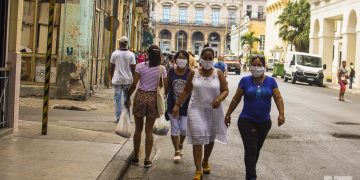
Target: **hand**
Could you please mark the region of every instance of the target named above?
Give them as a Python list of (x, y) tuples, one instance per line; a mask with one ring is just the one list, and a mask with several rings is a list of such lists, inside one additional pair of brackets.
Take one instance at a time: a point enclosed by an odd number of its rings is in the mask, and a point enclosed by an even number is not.
[(229, 128), (229, 127), (231, 123), (231, 117), (227, 115), (225, 117), (224, 123), (225, 122), (226, 127)]
[(131, 104), (131, 100), (129, 98), (125, 103), (125, 107), (128, 109), (130, 109)]
[(221, 104), (221, 100), (219, 98), (215, 99), (212, 103), (212, 105), (213, 109), (217, 109), (220, 105)]
[(179, 116), (179, 107), (178, 106), (174, 106), (172, 113), (172, 115), (175, 119), (176, 118)]
[(279, 115), (278, 120), (278, 127), (279, 127), (283, 124), (285, 123), (285, 119), (284, 115)]

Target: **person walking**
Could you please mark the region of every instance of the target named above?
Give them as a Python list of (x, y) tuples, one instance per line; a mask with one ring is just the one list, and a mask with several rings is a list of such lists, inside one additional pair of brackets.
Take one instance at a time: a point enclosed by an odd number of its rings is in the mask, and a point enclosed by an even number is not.
[(344, 97), (346, 89), (346, 84), (347, 86), (349, 77), (348, 75), (348, 70), (346, 68), (346, 61), (342, 61), (342, 68), (341, 66), (338, 70), (337, 76), (338, 78), (338, 82), (340, 86), (339, 99), (339, 101), (345, 101)]
[[(133, 76), (135, 69), (136, 63), (135, 56), (132, 52), (128, 50), (127, 46), (128, 46), (128, 37), (120, 37), (120, 49), (113, 52), (111, 56), (110, 63), (110, 71), (112, 82), (114, 89), (114, 94), (115, 114), (116, 122), (120, 121), (119, 120), (122, 109), (122, 94), (126, 98), (128, 93), (129, 87), (133, 80)], [(126, 104), (128, 99), (123, 99)]]
[(167, 99), (167, 113), (170, 120), (171, 128), (171, 139), (175, 150), (174, 159), (174, 163), (180, 163), (182, 155), (183, 147), (183, 143), (186, 137), (187, 123), (187, 114), (190, 97), (187, 98), (183, 104), (179, 107), (179, 115), (177, 118), (173, 117), (171, 113), (180, 94), (183, 90), (186, 84), (187, 78), (190, 72), (189, 63), (189, 54), (185, 50), (181, 50), (176, 53), (174, 57), (176, 65), (174, 68), (169, 70), (167, 79), (168, 81), (166, 89)]
[(349, 85), (349, 89), (353, 89), (352, 88), (353, 81), (355, 77), (355, 68), (353, 63), (351, 61), (349, 68), (348, 67), (349, 77), (349, 82), (350, 80)]
[(218, 62), (217, 61), (214, 65), (214, 67), (220, 70), (224, 73), (225, 78), (226, 78), (228, 73), (227, 66), (224, 62), (224, 57), (220, 56), (219, 55)]
[[(161, 53), (160, 48), (156, 45), (151, 45), (148, 49), (148, 61), (141, 63), (136, 65), (134, 80), (129, 89), (128, 98), (129, 99), (135, 90), (139, 81), (139, 86), (134, 98), (133, 110), (133, 114), (135, 119), (135, 131), (133, 139), (134, 145), (134, 156), (132, 159), (131, 163), (135, 165), (139, 165), (139, 152), (141, 140), (141, 134), (143, 129), (144, 123), (144, 117), (146, 117), (145, 132), (146, 137), (145, 144), (145, 154), (144, 167), (148, 168), (152, 166), (152, 162), (149, 160), (151, 152), (153, 145), (153, 127), (156, 119), (160, 117), (157, 106), (157, 92), (158, 86), (166, 85), (166, 81), (167, 73), (165, 67), (161, 65)], [(126, 106), (130, 106), (130, 99), (129, 102)]]
[(192, 53), (191, 51), (188, 51), (189, 57), (189, 65), (191, 69), (196, 69), (198, 66), (193, 54)]
[(139, 51), (139, 54), (137, 58), (137, 62), (138, 64), (141, 63), (145, 62), (145, 54), (141, 51)]
[(258, 161), (261, 149), (272, 124), (270, 117), (271, 105), (271, 98), (274, 98), (277, 107), (279, 112), (278, 121), (278, 126), (281, 126), (285, 121), (283, 99), (274, 78), (264, 75), (265, 71), (265, 58), (262, 56), (255, 56), (251, 59), (250, 66), (251, 64), (250, 71), (252, 75), (244, 77), (240, 81), (236, 93), (231, 102), (225, 117), (225, 123), (229, 128), (231, 121), (231, 115), (244, 96), (244, 106), (238, 120), (238, 128), (241, 135), (245, 152), (244, 157), (246, 172), (246, 180), (256, 180), (257, 177), (256, 172), (256, 165)]
[(214, 68), (213, 67), (215, 54), (213, 49), (209, 48), (204, 48), (201, 53), (201, 62), (202, 66), (198, 69), (192, 70), (189, 75), (184, 89), (181, 93), (176, 103), (172, 113), (175, 118), (179, 117), (180, 107), (191, 94), (188, 110), (187, 137), (187, 142), (193, 145), (193, 153), (196, 170), (193, 180), (201, 180), (203, 173), (207, 174), (211, 172), (211, 168), (209, 164), (209, 158), (213, 149), (215, 139), (222, 143), (227, 143), (227, 129), (224, 122), (224, 115), (222, 102), (227, 97), (229, 93), (226, 80), (222, 72)]

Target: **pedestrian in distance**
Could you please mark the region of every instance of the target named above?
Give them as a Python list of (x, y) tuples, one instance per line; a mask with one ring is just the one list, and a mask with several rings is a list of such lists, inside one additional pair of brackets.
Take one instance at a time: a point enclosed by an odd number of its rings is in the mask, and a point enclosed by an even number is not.
[(145, 54), (141, 51), (139, 51), (139, 54), (137, 58), (137, 62), (138, 64), (144, 62), (145, 62)]
[(337, 76), (338, 78), (338, 82), (340, 86), (339, 99), (339, 101), (345, 101), (344, 97), (346, 89), (346, 84), (347, 86), (349, 77), (348, 75), (348, 70), (346, 68), (346, 61), (342, 61), (342, 65), (338, 70)]
[(189, 65), (191, 69), (196, 69), (198, 66), (196, 61), (194, 57), (194, 53), (193, 55), (191, 51), (188, 51), (189, 57)]
[(220, 70), (224, 73), (225, 78), (226, 78), (228, 73), (227, 66), (224, 62), (224, 57), (220, 56), (219, 55), (218, 62), (217, 61), (214, 65), (214, 67)]
[(350, 80), (349, 85), (349, 89), (353, 89), (352, 88), (353, 81), (355, 77), (355, 68), (353, 62), (351, 62), (349, 68), (348, 67), (349, 77), (349, 82)]
[(224, 115), (222, 103), (229, 93), (226, 80), (222, 72), (213, 67), (215, 54), (213, 49), (209, 48), (204, 48), (201, 53), (201, 67), (190, 72), (184, 89), (181, 93), (176, 103), (172, 113), (175, 118), (179, 117), (179, 112), (181, 106), (191, 94), (190, 102), (188, 107), (187, 140), (188, 143), (193, 145), (193, 153), (196, 170), (193, 180), (201, 180), (203, 173), (208, 174), (211, 172), (211, 168), (209, 164), (209, 158), (213, 149), (215, 140), (222, 143), (227, 143), (227, 129), (224, 122)]
[(238, 88), (231, 102), (225, 117), (225, 123), (229, 128), (231, 121), (231, 115), (243, 98), (244, 96), (244, 106), (238, 120), (238, 128), (241, 135), (245, 152), (244, 158), (246, 170), (246, 180), (256, 180), (257, 177), (256, 172), (256, 165), (258, 161), (261, 149), (272, 124), (270, 117), (271, 105), (271, 100), (273, 97), (279, 112), (278, 121), (278, 126), (281, 126), (285, 122), (283, 98), (282, 97), (277, 84), (274, 78), (264, 75), (265, 71), (265, 60), (264, 56), (255, 56), (251, 58), (250, 66), (250, 71), (252, 75), (244, 77), (240, 80)]
[(181, 50), (174, 55), (176, 66), (168, 71), (168, 81), (166, 89), (167, 99), (167, 113), (170, 120), (171, 128), (171, 139), (175, 150), (174, 159), (174, 163), (180, 163), (183, 153), (183, 143), (186, 137), (187, 123), (187, 114), (190, 97), (187, 98), (184, 103), (180, 105), (179, 110), (179, 115), (177, 118), (173, 117), (171, 113), (180, 94), (183, 90), (186, 84), (187, 78), (191, 70), (189, 67), (189, 54), (185, 50)]
[[(165, 67), (161, 65), (161, 53), (160, 48), (156, 45), (151, 45), (147, 50), (149, 57), (148, 61), (141, 63), (136, 65), (134, 80), (130, 87), (128, 95), (129, 100), (135, 90), (139, 81), (139, 86), (136, 92), (134, 99), (133, 109), (133, 113), (135, 121), (135, 131), (133, 140), (134, 144), (134, 156), (132, 159), (131, 163), (135, 165), (139, 165), (139, 152), (141, 140), (141, 134), (143, 129), (144, 123), (144, 119), (146, 116), (145, 133), (146, 137), (145, 142), (145, 154), (144, 167), (148, 168), (152, 166), (152, 162), (149, 160), (150, 156), (153, 145), (153, 127), (156, 119), (160, 117), (157, 106), (157, 92), (158, 86), (161, 87), (164, 81), (164, 85), (166, 88), (166, 82), (167, 73)], [(129, 102), (126, 106), (130, 106), (130, 99)], [(160, 74), (162, 74), (162, 79)]]
[(121, 114), (122, 108), (122, 95), (124, 94), (125, 100), (124, 98), (125, 105), (128, 100), (127, 96), (130, 84), (132, 83), (136, 64), (135, 56), (128, 48), (128, 37), (120, 37), (120, 49), (113, 52), (111, 56), (110, 63), (110, 71), (112, 82), (114, 89), (114, 94), (115, 114), (116, 122), (118, 122)]

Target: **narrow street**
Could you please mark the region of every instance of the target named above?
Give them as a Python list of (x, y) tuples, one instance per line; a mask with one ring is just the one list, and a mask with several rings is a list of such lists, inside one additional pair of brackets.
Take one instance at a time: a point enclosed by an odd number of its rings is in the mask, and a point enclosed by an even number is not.
[[(354, 179), (360, 179), (360, 162), (360, 122), (359, 118), (360, 97), (349, 93), (346, 96), (347, 102), (338, 102), (337, 97), (337, 91), (331, 89), (297, 83), (298, 84), (285, 83), (282, 79), (276, 78), (285, 102), (286, 122), (281, 128), (277, 127), (277, 111), (275, 103), (273, 103), (271, 116), (273, 120), (273, 126), (263, 147), (257, 167), (258, 179), (271, 180), (289, 180), (294, 179), (299, 180), (322, 179), (326, 176), (350, 176)], [(205, 175), (204, 179), (216, 180), (221, 179), (244, 179), (245, 173), (243, 158), (243, 145), (237, 127), (237, 118), (242, 108), (242, 101), (232, 116), (232, 124), (228, 131), (229, 143), (225, 145), (216, 143), (210, 161), (213, 170), (211, 175)], [(172, 162), (174, 151), (169, 135), (165, 137), (158, 137), (156, 144), (158, 158), (152, 168), (144, 173), (144, 177), (135, 176), (136, 172), (141, 172), (140, 167), (130, 166), (126, 179), (170, 179), (175, 180), (192, 179), (195, 169), (192, 156), (192, 147), (186, 144), (183, 159), (180, 165)], [(241, 76), (248, 75), (244, 73), (240, 76), (232, 74), (228, 76), (230, 93), (225, 102), (225, 112), (235, 92)], [(345, 136), (350, 138), (337, 138), (333, 136)]]

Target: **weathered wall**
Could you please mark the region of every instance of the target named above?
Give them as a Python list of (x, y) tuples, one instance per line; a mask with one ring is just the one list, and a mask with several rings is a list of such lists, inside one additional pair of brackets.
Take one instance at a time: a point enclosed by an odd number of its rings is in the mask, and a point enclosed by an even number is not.
[(68, 0), (66, 4), (62, 5), (62, 17), (61, 19), (62, 23), (61, 34), (64, 36), (60, 36), (60, 55), (61, 57), (58, 62), (57, 94), (58, 98), (62, 98), (80, 100), (86, 100), (88, 96), (89, 88), (88, 76), (89, 72), (90, 52), (91, 47), (93, 6), (93, 2), (88, 0)]

